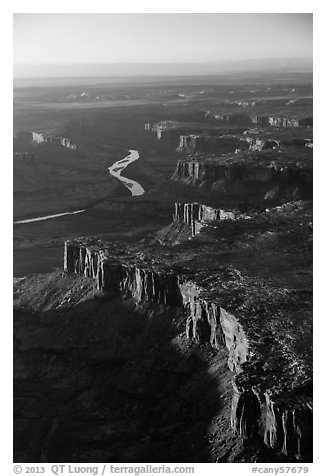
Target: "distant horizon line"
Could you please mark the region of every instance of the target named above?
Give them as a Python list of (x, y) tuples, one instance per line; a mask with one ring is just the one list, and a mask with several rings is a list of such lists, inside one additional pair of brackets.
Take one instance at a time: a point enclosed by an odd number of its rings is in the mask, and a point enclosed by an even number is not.
[(13, 66), (63, 66), (80, 65), (84, 66), (93, 65), (131, 65), (135, 64), (140, 65), (151, 65), (155, 64), (166, 65), (198, 65), (196, 64), (205, 65), (212, 65), (220, 63), (235, 63), (239, 62), (241, 63), (249, 61), (282, 61), (286, 60), (295, 61), (302, 60), (300, 61), (307, 60), (312, 61), (314, 56), (299, 56), (295, 57), (291, 56), (286, 56), (284, 57), (269, 57), (265, 58), (261, 57), (250, 58), (232, 59), (225, 60), (225, 59), (210, 61), (207, 60), (203, 61), (198, 60), (196, 61), (174, 61), (169, 62), (165, 61), (144, 61), (102, 62), (89, 62), (85, 63), (81, 62), (52, 63), (17, 63), (13, 62)]
[(74, 63), (42, 63), (37, 64), (25, 63), (13, 64), (13, 78), (15, 82), (23, 79), (86, 78), (148, 77), (157, 78), (158, 76), (171, 77), (185, 77), (221, 75), (238, 73), (269, 72), (291, 72), (298, 71), (313, 73), (313, 57), (275, 57), (273, 58), (262, 58), (231, 60), (222, 60), (195, 62), (150, 62)]

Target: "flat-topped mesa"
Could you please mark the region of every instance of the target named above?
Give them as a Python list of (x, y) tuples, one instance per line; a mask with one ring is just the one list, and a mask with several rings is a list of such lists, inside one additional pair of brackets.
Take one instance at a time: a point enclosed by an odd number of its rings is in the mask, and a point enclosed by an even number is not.
[(263, 206), (266, 202), (273, 205), (303, 199), (312, 199), (312, 150), (303, 146), (300, 153), (295, 157), (290, 147), (277, 154), (272, 150), (249, 152), (245, 151), (238, 154), (230, 154), (222, 156), (203, 154), (191, 155), (178, 161), (172, 180), (196, 188), (199, 194), (213, 196), (227, 206), (238, 207), (253, 205)]
[(234, 153), (236, 149), (248, 150), (249, 144), (241, 138), (231, 134), (218, 135), (210, 135), (209, 133), (199, 134), (179, 135), (179, 144), (176, 150), (177, 152), (190, 153), (202, 152), (203, 153), (217, 153), (221, 154), (230, 153)]
[[(240, 273), (231, 267), (214, 267), (211, 271), (203, 270), (194, 274), (180, 270), (177, 274), (163, 262), (159, 256), (153, 257), (152, 250), (148, 255), (145, 248), (131, 250), (126, 246), (87, 240), (66, 241), (64, 267), (66, 272), (81, 273), (96, 280), (97, 288), (110, 296), (132, 297), (140, 303), (157, 304), (183, 310), (185, 315), (185, 329), (187, 337), (196, 342), (209, 343), (213, 349), (220, 349), (224, 344), (228, 352), (228, 366), (235, 373), (232, 406), (230, 418), (233, 430), (245, 438), (251, 437), (264, 442), (266, 446), (285, 454), (292, 460), (309, 460), (312, 422), (312, 403), (309, 391), (309, 367), (296, 344), (302, 333), (293, 328), (293, 319), (307, 320), (308, 302), (301, 295), (286, 289), (275, 288), (264, 280), (260, 281)], [(294, 331), (294, 340), (287, 338), (287, 332), (280, 336), (282, 328)], [(194, 213), (199, 215), (200, 204), (190, 204)], [(202, 210), (202, 214), (214, 212), (208, 208)]]
[(240, 214), (235, 210), (230, 210), (216, 209), (212, 207), (205, 205), (197, 203), (175, 203), (175, 211), (173, 216), (173, 220), (180, 223), (184, 223), (191, 227), (192, 237), (198, 234), (207, 221), (208, 222), (219, 220), (234, 220)]
[(190, 158), (178, 161), (176, 169), (172, 178), (177, 180), (180, 179), (185, 179), (190, 183), (196, 180), (214, 182), (220, 180), (225, 180), (229, 181), (236, 180), (249, 180), (265, 182), (273, 179), (276, 174), (274, 168), (261, 165), (262, 166), (249, 167), (242, 163), (236, 164), (229, 164), (211, 160), (202, 160), (198, 158)]
[(176, 275), (170, 270), (159, 271), (148, 266), (135, 263), (129, 263), (110, 255), (107, 249), (103, 249), (98, 245), (76, 242), (65, 241), (64, 264), (64, 272), (84, 274), (87, 277), (95, 278), (98, 291), (104, 291), (111, 296), (115, 296), (120, 295), (134, 298), (139, 302), (147, 302), (172, 306), (179, 306), (181, 302), (178, 284)]

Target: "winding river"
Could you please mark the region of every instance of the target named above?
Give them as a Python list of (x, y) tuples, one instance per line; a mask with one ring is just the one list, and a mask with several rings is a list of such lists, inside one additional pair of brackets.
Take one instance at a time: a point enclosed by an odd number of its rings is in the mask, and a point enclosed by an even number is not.
[[(121, 172), (131, 163), (139, 159), (139, 154), (137, 150), (129, 150), (129, 155), (122, 159), (116, 162), (108, 168), (111, 175), (119, 180), (130, 192), (132, 196), (138, 196), (142, 195), (146, 192), (141, 185), (137, 182), (121, 175)], [(14, 224), (23, 224), (37, 222), (57, 218), (68, 215), (73, 215), (82, 213), (86, 211), (85, 209), (70, 212), (66, 212), (62, 213), (44, 216), (27, 219), (22, 220), (14, 221)]]
[(108, 169), (111, 175), (115, 177), (122, 182), (123, 185), (130, 190), (132, 196), (138, 196), (142, 195), (146, 192), (141, 185), (137, 182), (127, 178), (123, 176), (121, 176), (121, 172), (131, 163), (139, 159), (139, 154), (137, 150), (129, 150), (130, 154), (123, 159), (116, 162), (111, 166)]

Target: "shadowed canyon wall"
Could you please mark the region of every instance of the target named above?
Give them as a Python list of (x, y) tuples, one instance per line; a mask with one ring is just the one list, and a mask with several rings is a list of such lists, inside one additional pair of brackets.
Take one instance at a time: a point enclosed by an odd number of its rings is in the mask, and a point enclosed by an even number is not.
[[(311, 449), (312, 407), (311, 397), (305, 397), (305, 392), (296, 389), (292, 391), (284, 389), (283, 393), (270, 388), (263, 388), (251, 373), (250, 366), (260, 357), (255, 354), (255, 344), (239, 316), (221, 305), (215, 294), (183, 275), (178, 275), (170, 269), (160, 269), (122, 257), (112, 256), (109, 251), (99, 245), (81, 241), (65, 242), (64, 271), (68, 273), (81, 273), (96, 280), (98, 289), (112, 297), (119, 296), (132, 297), (138, 302), (183, 308), (187, 315), (185, 324), (187, 337), (196, 341), (209, 342), (214, 349), (218, 348), (217, 342), (224, 343), (229, 353), (228, 366), (235, 373), (233, 402), (230, 418), (232, 428), (245, 438), (261, 438), (267, 446), (299, 460), (304, 460)], [(196, 204), (191, 204), (196, 213), (212, 213)]]

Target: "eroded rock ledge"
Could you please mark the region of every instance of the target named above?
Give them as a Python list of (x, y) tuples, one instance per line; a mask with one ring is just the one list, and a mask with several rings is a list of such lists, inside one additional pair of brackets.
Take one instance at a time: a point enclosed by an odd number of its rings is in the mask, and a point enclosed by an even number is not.
[(265, 200), (272, 201), (275, 205), (293, 200), (308, 199), (312, 197), (312, 150), (303, 146), (304, 152), (296, 154), (296, 161), (293, 160), (293, 154), (289, 151), (283, 151), (280, 157), (275, 156), (273, 149), (249, 152), (247, 151), (236, 154), (227, 154), (223, 156), (200, 154), (191, 155), (179, 161), (171, 179), (196, 188), (202, 194), (213, 193), (215, 197), (224, 198), (228, 197), (227, 203), (232, 205), (253, 203), (260, 204)]
[(81, 273), (96, 280), (98, 290), (110, 296), (133, 297), (137, 302), (152, 305), (170, 306), (182, 309), (186, 316), (185, 330), (189, 339), (208, 343), (216, 350), (222, 342), (229, 351), (228, 366), (235, 373), (231, 420), (232, 428), (245, 438), (260, 438), (269, 447), (294, 459), (303, 460), (310, 459), (312, 422), (311, 368), (300, 347), (300, 330), (297, 335), (295, 319), (310, 322), (309, 305), (296, 290), (275, 288), (266, 281), (255, 281), (249, 276), (245, 276), (232, 267), (216, 266), (208, 273), (205, 269), (194, 271), (167, 264), (166, 255), (153, 254), (151, 250), (131, 248), (126, 245), (105, 243), (97, 240), (82, 239), (65, 242), (64, 271), (70, 273)]
[(196, 236), (207, 222), (211, 222), (219, 220), (233, 220), (240, 216), (245, 217), (245, 215), (240, 213), (238, 210), (230, 210), (216, 209), (207, 205), (196, 203), (175, 203), (175, 212), (173, 216), (174, 221), (187, 224), (191, 229), (192, 237)]

